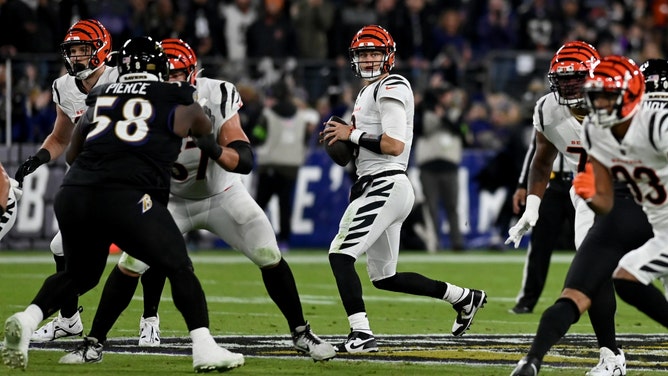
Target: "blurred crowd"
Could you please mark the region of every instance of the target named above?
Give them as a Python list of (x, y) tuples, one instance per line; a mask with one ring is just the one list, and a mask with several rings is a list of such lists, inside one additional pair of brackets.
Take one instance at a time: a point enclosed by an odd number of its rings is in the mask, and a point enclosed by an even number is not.
[[(54, 114), (50, 88), (52, 80), (64, 73), (59, 60), (59, 44), (68, 27), (77, 19), (96, 18), (111, 32), (115, 51), (129, 36), (150, 35), (156, 38), (179, 37), (190, 43), (196, 50), (207, 76), (225, 79), (237, 84), (247, 106), (244, 116), (249, 128), (263, 106), (266, 90), (279, 80), (289, 82), (301, 104), (316, 109), (324, 119), (332, 115), (345, 116), (352, 102), (357, 83), (349, 69), (348, 45), (353, 34), (363, 25), (376, 23), (385, 27), (395, 38), (398, 46), (395, 72), (405, 75), (413, 85), (421, 108), (433, 106), (421, 99), (447, 87), (455, 92), (453, 106), (457, 107), (465, 147), (501, 150), (520, 125), (528, 125), (534, 100), (547, 90), (545, 75), (551, 55), (566, 40), (580, 39), (592, 43), (603, 54), (624, 54), (639, 61), (664, 55), (668, 48), (668, 0), (260, 0), (128, 0), (124, 1), (42, 0), (0, 0), (0, 88), (2, 92), (1, 109), (10, 100), (12, 110), (12, 142), (41, 142), (51, 129)], [(5, 96), (5, 60), (12, 56), (12, 94), (10, 99)], [(1, 110), (0, 122), (4, 128), (6, 113)]]
[[(317, 147), (318, 126), (332, 115), (349, 118), (359, 82), (351, 73), (348, 47), (353, 34), (366, 24), (380, 24), (393, 35), (398, 46), (394, 73), (402, 74), (411, 82), (416, 97), (415, 140), (417, 155), (411, 162), (422, 170), (421, 180), (431, 186), (435, 180), (450, 182), (437, 191), (424, 193), (431, 202), (440, 194), (448, 217), (453, 217), (458, 201), (454, 177), (464, 149), (486, 150), (496, 156), (475, 177), (481, 189), (493, 191), (501, 187), (513, 192), (529, 138), (535, 101), (549, 90), (546, 75), (553, 53), (567, 40), (583, 40), (595, 46), (602, 55), (623, 54), (639, 62), (668, 55), (668, 0), (163, 0), (0, 0), (0, 142), (41, 143), (52, 129), (56, 114), (50, 84), (65, 72), (60, 56), (60, 43), (68, 28), (79, 19), (94, 18), (102, 22), (111, 34), (115, 51), (130, 37), (148, 35), (158, 39), (174, 37), (187, 41), (196, 51), (205, 76), (234, 82), (245, 104), (240, 111), (242, 125), (256, 147), (261, 144), (257, 136), (263, 112), (276, 104), (275, 85), (286, 85), (295, 106), (311, 113), (307, 147)], [(499, 238), (506, 233), (513, 214), (507, 201), (494, 226)], [(464, 249), (461, 234), (451, 230), (452, 249)], [(431, 205), (432, 231), (439, 232), (438, 207)], [(9, 112), (11, 129), (5, 128)], [(438, 149), (447, 143), (447, 152)], [(12, 81), (7, 95), (7, 79)], [(427, 248), (441, 248), (438, 243)]]

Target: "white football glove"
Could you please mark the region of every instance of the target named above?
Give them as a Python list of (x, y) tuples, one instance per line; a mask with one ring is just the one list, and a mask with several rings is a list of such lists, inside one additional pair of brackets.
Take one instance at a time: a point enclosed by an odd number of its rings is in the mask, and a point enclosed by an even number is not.
[(539, 207), (542, 199), (535, 195), (528, 195), (526, 201), (526, 205), (524, 213), (515, 226), (514, 226), (508, 230), (509, 236), (505, 242), (506, 246), (512, 242), (514, 243), (514, 248), (518, 248), (521, 240), (525, 233), (535, 225), (539, 217)]

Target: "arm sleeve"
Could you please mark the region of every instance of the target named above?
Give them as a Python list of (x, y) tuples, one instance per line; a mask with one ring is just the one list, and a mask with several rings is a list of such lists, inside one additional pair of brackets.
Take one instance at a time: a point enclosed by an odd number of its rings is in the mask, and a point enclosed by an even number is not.
[(381, 98), (379, 102), (381, 117), (381, 122), (383, 130), (388, 136), (399, 141), (406, 142), (406, 137), (407, 117), (405, 108), (403, 103), (395, 99), (389, 98)]

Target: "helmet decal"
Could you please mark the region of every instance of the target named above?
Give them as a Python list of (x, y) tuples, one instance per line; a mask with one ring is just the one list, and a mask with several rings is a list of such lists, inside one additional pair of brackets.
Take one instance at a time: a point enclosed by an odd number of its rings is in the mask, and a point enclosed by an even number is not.
[(572, 41), (566, 43), (556, 52), (551, 61), (548, 76), (551, 91), (557, 96), (559, 104), (566, 105), (572, 107), (584, 107), (584, 99), (582, 95), (582, 87), (590, 69), (595, 66), (600, 59), (600, 57), (596, 49), (589, 44), (581, 41)]
[(170, 67), (170, 71), (180, 70), (184, 70), (186, 74), (187, 80), (189, 83), (194, 84), (197, 76), (197, 58), (195, 52), (189, 45), (189, 44), (182, 40), (177, 38), (169, 38), (162, 40), (161, 45), (167, 56)]
[[(79, 79), (85, 79), (98, 69), (103, 66), (111, 52), (112, 46), (111, 36), (106, 29), (99, 21), (92, 19), (81, 20), (72, 25), (65, 35), (64, 41), (60, 45), (62, 58), (69, 75), (73, 76)], [(82, 45), (88, 47), (87, 56), (72, 55), (73, 47)], [(81, 62), (82, 57), (86, 59)]]
[[(645, 90), (644, 76), (635, 62), (624, 56), (613, 55), (603, 58), (600, 62), (590, 73), (583, 88), (587, 105), (589, 109), (589, 116), (595, 125), (606, 128), (619, 124), (631, 118), (640, 107), (640, 103)], [(604, 94), (614, 102), (611, 108), (596, 108), (596, 99)]]

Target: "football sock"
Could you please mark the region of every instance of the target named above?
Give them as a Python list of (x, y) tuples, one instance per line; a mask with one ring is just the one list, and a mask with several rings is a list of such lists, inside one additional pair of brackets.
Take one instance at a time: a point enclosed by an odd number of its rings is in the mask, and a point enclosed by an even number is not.
[(404, 272), (400, 273), (396, 273), (394, 276), (373, 282), (374, 286), (380, 289), (396, 292), (425, 296), (441, 299), (447, 290), (447, 286), (445, 282), (437, 281), (426, 277), (420, 274), (412, 272)]
[(305, 321), (299, 296), (293, 274), (289, 266), (282, 257), (280, 261), (275, 267), (261, 269), (262, 276), (266, 290), (271, 298), (287, 320), (290, 330), (293, 331), (299, 326), (305, 325)]
[(612, 280), (608, 280), (600, 287), (598, 292), (593, 298), (588, 313), (591, 324), (598, 341), (599, 347), (606, 347), (618, 355), (619, 351), (616, 339), (615, 317), (616, 311), (616, 300)]
[(638, 282), (620, 279), (614, 279), (614, 285), (618, 295), (626, 302), (634, 306), (639, 310), (651, 318), (668, 329), (668, 302), (663, 294), (652, 284), (644, 285)]
[(442, 297), (442, 299), (451, 303), (454, 304), (460, 301), (464, 297), (467, 295), (470, 290), (465, 288), (460, 287), (446, 282), (446, 288), (445, 292)]
[(175, 307), (180, 311), (185, 321), (189, 331), (200, 328), (209, 328), (209, 323), (208, 308), (204, 292), (200, 283), (193, 271), (191, 267), (183, 267), (168, 275), (172, 291), (172, 296)]
[(348, 317), (350, 328), (354, 331), (360, 331), (364, 332), (368, 334), (372, 334), (372, 333), (366, 312), (358, 312)]
[(100, 343), (104, 343), (111, 328), (121, 314), (127, 307), (131, 301), (137, 286), (139, 278), (127, 275), (120, 271), (119, 267), (115, 266), (106, 281), (92, 325), (89, 336), (97, 338)]
[(560, 298), (542, 314), (538, 328), (530, 349), (527, 355), (538, 359), (541, 361), (550, 348), (560, 340), (566, 333), (572, 324), (578, 321), (580, 316), (578, 308), (574, 301), (566, 298)]
[(351, 316), (356, 313), (365, 312), (365, 305), (363, 300), (362, 285), (354, 266), (355, 259), (348, 255), (331, 253), (329, 256), (330, 266), (334, 275), (340, 296), (347, 315)]
[(144, 309), (142, 317), (147, 318), (152, 317), (156, 317), (158, 313), (158, 309), (163, 289), (166, 281), (166, 277), (164, 273), (155, 268), (150, 268), (141, 276), (141, 280), (143, 291), (143, 295)]
[[(61, 302), (60, 309), (60, 313), (62, 317), (66, 318), (70, 318), (75, 315), (78, 311), (78, 296), (74, 294), (74, 297), (65, 299)], [(56, 264), (56, 271), (60, 272), (65, 270), (65, 256), (52, 255)]]
[(197, 343), (201, 343), (203, 344), (208, 343), (209, 345), (218, 346), (213, 338), (210, 333), (210, 330), (206, 327), (200, 327), (190, 331), (190, 336), (193, 344)]
[(24, 311), (26, 313), (33, 319), (35, 323), (39, 324), (43, 319), (44, 318), (43, 313), (40, 307), (34, 304), (30, 304)]

